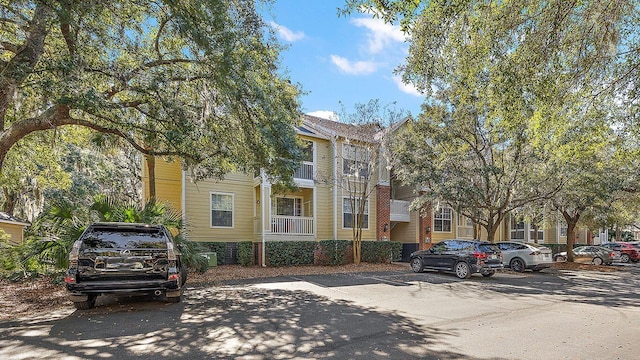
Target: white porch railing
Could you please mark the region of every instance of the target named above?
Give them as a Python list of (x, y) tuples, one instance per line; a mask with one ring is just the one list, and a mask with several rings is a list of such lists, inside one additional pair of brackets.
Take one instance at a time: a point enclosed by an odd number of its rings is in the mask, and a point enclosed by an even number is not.
[(410, 202), (407, 201), (395, 200), (392, 199), (390, 205), (390, 220), (393, 221), (410, 222), (410, 215), (409, 208)]
[(313, 235), (314, 231), (314, 217), (286, 216), (271, 216), (271, 233), (274, 234), (301, 235)]
[(293, 177), (299, 179), (313, 180), (314, 178), (314, 167), (313, 162), (303, 162), (301, 166), (296, 170), (295, 171)]

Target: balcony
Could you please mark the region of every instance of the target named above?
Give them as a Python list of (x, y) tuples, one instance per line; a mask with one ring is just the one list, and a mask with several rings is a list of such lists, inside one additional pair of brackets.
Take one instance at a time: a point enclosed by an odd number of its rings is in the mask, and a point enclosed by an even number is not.
[(314, 217), (289, 216), (271, 216), (271, 234), (288, 235), (314, 235)]
[(407, 201), (395, 200), (392, 199), (390, 205), (390, 220), (398, 222), (410, 222), (410, 212), (409, 210), (410, 202)]
[(305, 161), (294, 173), (293, 177), (296, 179), (313, 180), (314, 178), (314, 166), (313, 162), (307, 162)]

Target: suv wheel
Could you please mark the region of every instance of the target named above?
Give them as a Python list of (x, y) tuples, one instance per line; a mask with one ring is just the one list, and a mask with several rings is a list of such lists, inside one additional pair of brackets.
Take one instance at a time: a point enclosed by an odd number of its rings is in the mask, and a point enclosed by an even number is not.
[(620, 261), (624, 263), (628, 263), (630, 261), (630, 257), (629, 254), (625, 253), (622, 253), (620, 257)]
[(513, 271), (518, 272), (523, 272), (525, 268), (525, 265), (523, 260), (519, 258), (513, 258), (510, 263), (510, 267)]
[(411, 266), (412, 270), (416, 273), (419, 273), (423, 271), (423, 264), (421, 259), (417, 257), (411, 260)]
[(98, 296), (94, 295), (88, 295), (88, 299), (85, 301), (81, 301), (73, 302), (76, 309), (81, 310), (88, 310), (94, 307), (95, 305), (96, 297)]
[(461, 279), (467, 279), (471, 277), (471, 273), (469, 265), (465, 262), (461, 261), (462, 262), (458, 262), (455, 266), (455, 272), (457, 277)]

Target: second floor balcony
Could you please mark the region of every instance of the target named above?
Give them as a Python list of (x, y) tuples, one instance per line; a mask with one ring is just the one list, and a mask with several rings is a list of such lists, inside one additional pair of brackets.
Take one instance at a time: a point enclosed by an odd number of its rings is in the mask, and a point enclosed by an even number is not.
[(302, 163), (302, 164), (294, 173), (293, 177), (295, 179), (314, 180), (315, 167), (313, 162), (308, 162), (306, 161)]

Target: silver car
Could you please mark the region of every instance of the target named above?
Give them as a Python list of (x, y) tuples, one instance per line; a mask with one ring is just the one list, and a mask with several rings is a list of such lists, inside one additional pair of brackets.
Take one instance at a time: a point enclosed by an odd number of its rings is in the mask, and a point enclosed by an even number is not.
[[(573, 249), (574, 262), (579, 263), (590, 263), (594, 265), (611, 265), (613, 261), (620, 259), (620, 253), (600, 246), (586, 245), (588, 246), (578, 246)], [(554, 257), (555, 261), (567, 261), (567, 251), (556, 254)]]
[(542, 246), (517, 242), (497, 242), (496, 244), (502, 252), (503, 256), (503, 263), (505, 267), (510, 267), (513, 271), (520, 272), (524, 271), (526, 269), (530, 269), (534, 271), (539, 271), (545, 268), (550, 268), (553, 262), (552, 257), (552, 252), (549, 248)]

